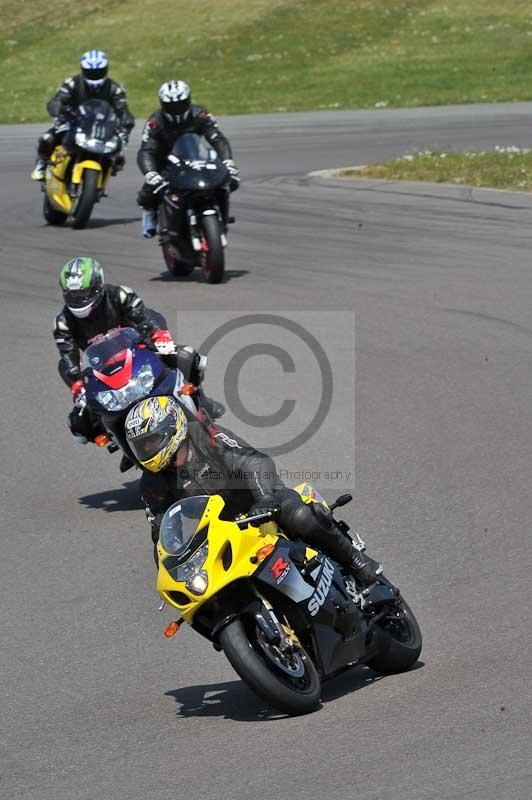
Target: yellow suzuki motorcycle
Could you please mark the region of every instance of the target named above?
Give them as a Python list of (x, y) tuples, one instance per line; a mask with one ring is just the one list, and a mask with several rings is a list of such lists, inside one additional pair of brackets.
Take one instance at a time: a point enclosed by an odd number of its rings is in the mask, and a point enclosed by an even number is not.
[(122, 147), (118, 119), (110, 104), (105, 101), (92, 99), (86, 102), (77, 109), (75, 120), (57, 131), (65, 134), (64, 143), (56, 146), (47, 165), (43, 189), (45, 193), (43, 211), (46, 221), (52, 225), (63, 225), (71, 216), (74, 228), (83, 228), (87, 224), (94, 206), (106, 192), (106, 186)]
[[(418, 659), (423, 642), (416, 619), (397, 589), (382, 574), (372, 586), (362, 586), (331, 559), (305, 546), (300, 540), (290, 541), (270, 518), (271, 513), (228, 520), (223, 518), (224, 501), (219, 495), (188, 497), (172, 505), (163, 517), (157, 549), (159, 564), (157, 589), (163, 601), (179, 610), (181, 619), (169, 623), (164, 635), (172, 637), (184, 621), (222, 652), (248, 686), (273, 707), (294, 716), (318, 708), (322, 681), (359, 662), (385, 675), (409, 669)], [(342, 495), (331, 506), (306, 482), (295, 489), (306, 503), (320, 503), (332, 512), (352, 499), (351, 495)], [(335, 522), (347, 537), (348, 525), (340, 520)], [(362, 550), (365, 545), (357, 535), (353, 545)]]

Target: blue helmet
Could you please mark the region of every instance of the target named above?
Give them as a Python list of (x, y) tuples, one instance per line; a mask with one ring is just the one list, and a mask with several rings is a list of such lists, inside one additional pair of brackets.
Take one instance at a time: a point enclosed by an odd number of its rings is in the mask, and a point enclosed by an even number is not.
[(82, 55), (80, 61), (82, 77), (88, 85), (95, 88), (102, 86), (107, 76), (109, 61), (108, 57), (103, 51), (97, 50), (89, 50)]

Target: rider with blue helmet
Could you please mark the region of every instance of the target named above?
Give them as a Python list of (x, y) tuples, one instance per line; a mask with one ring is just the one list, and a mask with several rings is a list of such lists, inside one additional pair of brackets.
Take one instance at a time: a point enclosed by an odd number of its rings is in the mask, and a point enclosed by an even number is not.
[(135, 120), (128, 108), (125, 88), (108, 77), (109, 58), (102, 50), (89, 50), (82, 55), (80, 61), (80, 73), (65, 80), (47, 104), (47, 111), (54, 119), (53, 125), (39, 140), (37, 146), (38, 158), (31, 176), (33, 180), (44, 180), (46, 161), (49, 159), (54, 149), (60, 141), (64, 131), (64, 123), (71, 120), (76, 109), (85, 101), (91, 99), (99, 99), (107, 101), (114, 109), (121, 123), (123, 148), (127, 142), (128, 134), (134, 126)]

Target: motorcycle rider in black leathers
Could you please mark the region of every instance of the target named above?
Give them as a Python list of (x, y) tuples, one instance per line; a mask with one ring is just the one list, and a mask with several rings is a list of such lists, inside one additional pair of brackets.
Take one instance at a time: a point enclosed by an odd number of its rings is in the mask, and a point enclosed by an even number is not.
[(126, 439), (144, 469), (139, 487), (145, 504), (154, 544), (158, 541), (160, 524), (165, 511), (181, 498), (190, 496), (220, 494), (225, 502), (223, 518), (231, 520), (240, 514), (252, 515), (274, 511), (274, 517), (283, 531), (290, 537), (303, 539), (306, 544), (322, 551), (367, 583), (372, 583), (383, 567), (354, 547), (351, 539), (338, 525), (331, 513), (318, 504), (305, 504), (297, 493), (282, 484), (271, 457), (259, 451), (229, 430), (212, 423), (188, 422), (183, 411), (172, 397), (155, 397), (139, 402), (129, 411), (125, 424)]
[(239, 172), (234, 163), (230, 143), (221, 131), (215, 118), (200, 104), (192, 104), (190, 90), (187, 84), (182, 81), (173, 80), (163, 84), (159, 90), (160, 109), (151, 114), (145, 124), (137, 157), (137, 163), (146, 180), (139, 193), (137, 200), (143, 211), (143, 235), (147, 238), (151, 238), (155, 235), (157, 226), (157, 208), (161, 198), (161, 194), (167, 184), (164, 177), (166, 160), (179, 136), (186, 133), (197, 133), (205, 138), (223, 161), (229, 172), (230, 178), (228, 190), (222, 202), (222, 214), (226, 224), (229, 220), (229, 192), (238, 189), (240, 182)]
[[(180, 369), (189, 381), (197, 385), (201, 383), (206, 359), (189, 346), (176, 346), (161, 314), (145, 307), (141, 298), (130, 287), (105, 284), (102, 266), (92, 257), (73, 258), (63, 266), (60, 275), (60, 285), (65, 303), (64, 307), (55, 319), (53, 335), (60, 354), (58, 368), (61, 377), (71, 390), (75, 406), (69, 416), (69, 426), (77, 441), (84, 444), (105, 431), (100, 421), (91, 414), (85, 403), (81, 361), (81, 355), (93, 337), (103, 334), (116, 327), (133, 327), (152, 345), (170, 367)], [(213, 419), (222, 415), (225, 409), (222, 404), (207, 397), (201, 392), (201, 404)], [(121, 467), (128, 467), (131, 463), (125, 456)]]
[[(81, 70), (80, 74), (67, 78), (47, 104), (47, 111), (54, 120), (52, 127), (39, 139), (37, 146), (37, 160), (31, 176), (33, 180), (42, 181), (45, 176), (45, 166), (54, 149), (65, 134), (64, 125), (73, 119), (76, 109), (85, 101), (92, 99), (105, 100), (112, 106), (119, 120), (121, 128), (119, 132), (123, 152), (128, 142), (128, 136), (136, 121), (128, 108), (126, 93), (124, 87), (107, 77), (109, 61), (106, 54), (97, 50), (90, 50), (83, 54), (80, 60)], [(122, 168), (125, 160), (122, 153), (115, 157), (115, 170)]]

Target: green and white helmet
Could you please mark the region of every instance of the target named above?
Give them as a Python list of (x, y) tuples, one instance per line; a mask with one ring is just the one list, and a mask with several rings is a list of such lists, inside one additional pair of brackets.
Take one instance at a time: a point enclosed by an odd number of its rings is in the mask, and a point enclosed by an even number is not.
[(78, 318), (86, 318), (101, 299), (103, 292), (103, 285), (104, 277), (103, 270), (99, 262), (90, 257), (76, 257), (65, 263), (61, 270), (59, 282), (67, 308)]

